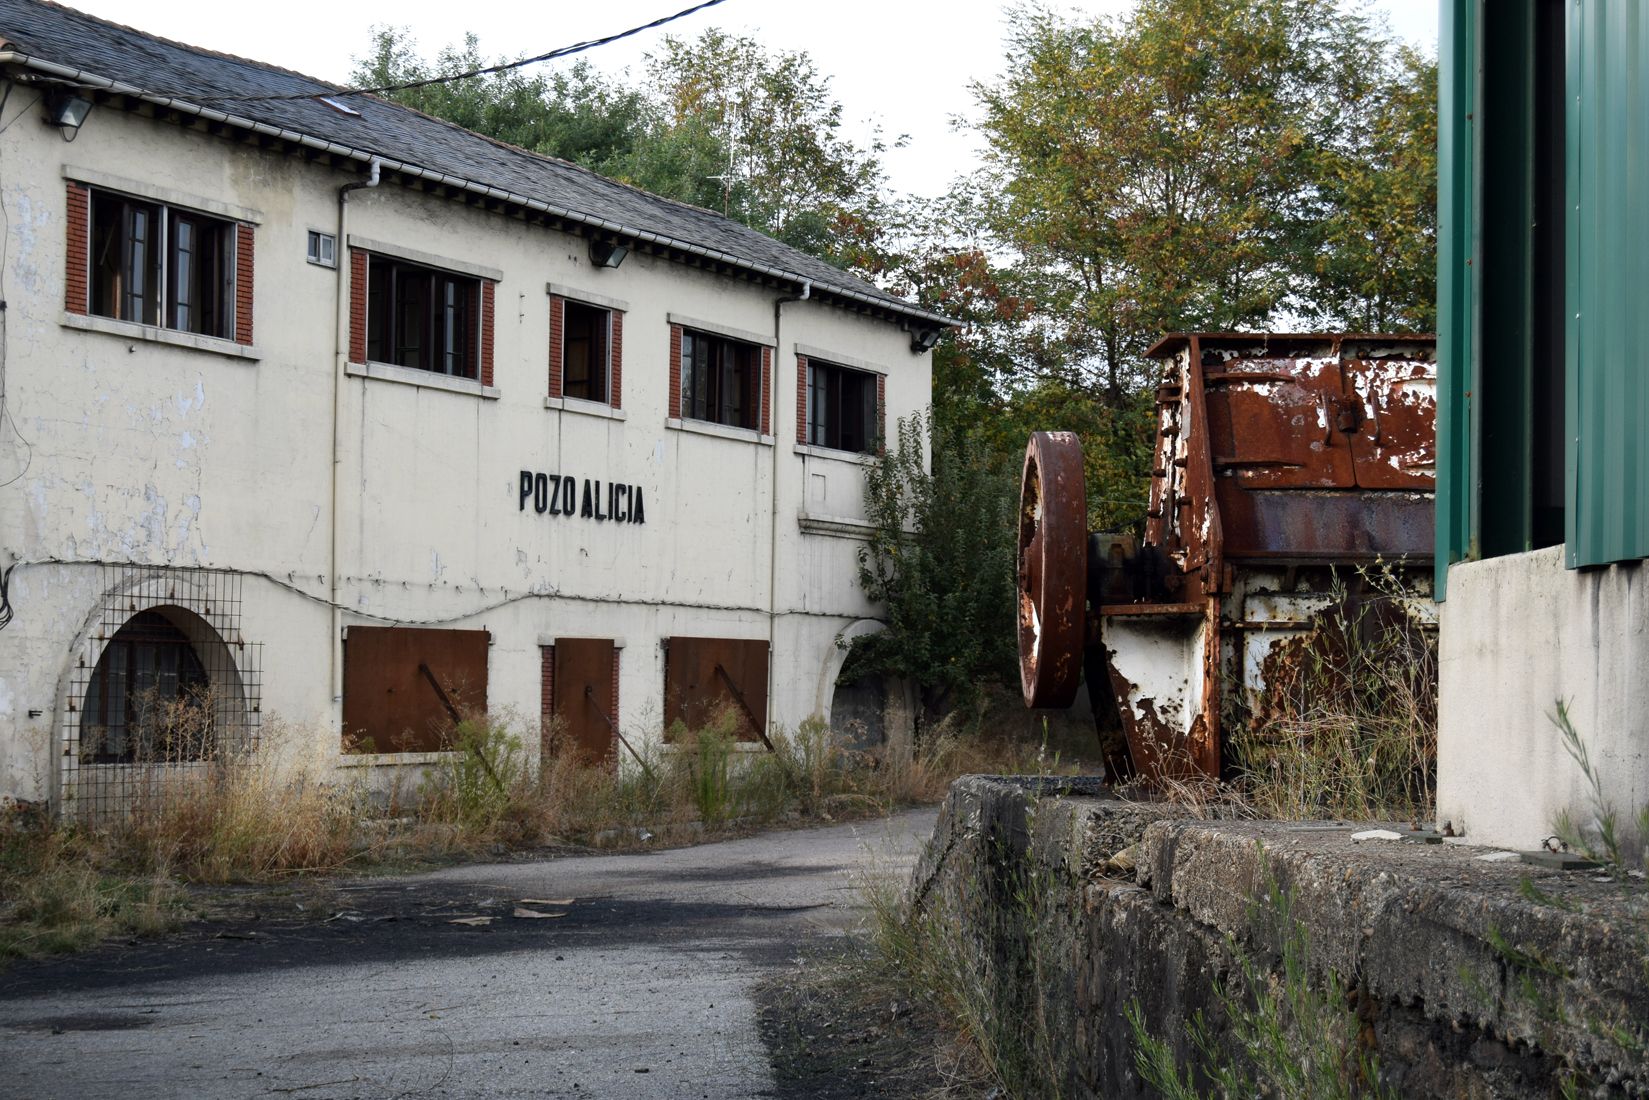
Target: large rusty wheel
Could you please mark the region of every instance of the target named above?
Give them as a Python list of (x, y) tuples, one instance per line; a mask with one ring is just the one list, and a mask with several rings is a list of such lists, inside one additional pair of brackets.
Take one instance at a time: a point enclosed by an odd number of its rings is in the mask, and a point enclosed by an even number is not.
[(1023, 470), (1018, 527), (1018, 589), (1019, 651), (1023, 696), (1028, 707), (1068, 707), (1073, 702), (1080, 680), (1085, 647), (1087, 510), (1082, 453), (1079, 437), (1069, 432), (1035, 432), (1028, 442)]

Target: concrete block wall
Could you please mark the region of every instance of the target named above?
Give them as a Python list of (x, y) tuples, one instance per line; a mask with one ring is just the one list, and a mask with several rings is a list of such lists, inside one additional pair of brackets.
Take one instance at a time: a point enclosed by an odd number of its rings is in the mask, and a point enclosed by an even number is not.
[(1439, 688), (1438, 821), (1448, 821), (1474, 843), (1533, 849), (1556, 830), (1558, 815), (1567, 810), (1578, 824), (1594, 819), (1591, 792), (1580, 769), (1570, 757), (1552, 717), (1559, 699), (1565, 702), (1603, 783), (1605, 797), (1628, 822), (1649, 802), (1649, 576), (1640, 562), (1586, 570), (1565, 569), (1563, 546), (1456, 565), (1450, 568), (1447, 600), (1441, 606)]

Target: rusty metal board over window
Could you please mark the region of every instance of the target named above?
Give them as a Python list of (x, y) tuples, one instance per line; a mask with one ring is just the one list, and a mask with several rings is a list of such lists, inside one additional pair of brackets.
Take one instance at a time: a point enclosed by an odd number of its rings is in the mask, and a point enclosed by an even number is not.
[(582, 762), (608, 764), (616, 761), (616, 714), (611, 713), (616, 669), (614, 642), (610, 639), (574, 638), (556, 638), (554, 655), (553, 715), (559, 724), (558, 734), (560, 747), (576, 752)]
[(740, 741), (761, 741), (766, 731), (769, 643), (765, 640), (672, 637), (666, 641), (664, 722), (667, 736), (678, 720), (690, 730), (698, 730), (715, 722), (725, 711), (733, 713)]
[(384, 753), (438, 751), (446, 748), (444, 736), (462, 713), (486, 710), (489, 632), (481, 630), (351, 626), (344, 642), (343, 751), (347, 753), (377, 752)]

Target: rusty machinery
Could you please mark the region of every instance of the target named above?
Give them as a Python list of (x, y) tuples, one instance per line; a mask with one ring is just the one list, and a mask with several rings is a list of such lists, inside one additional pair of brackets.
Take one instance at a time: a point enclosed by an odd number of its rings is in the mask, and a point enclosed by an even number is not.
[(1144, 535), (1088, 533), (1081, 444), (1072, 432), (1035, 432), (1026, 449), (1019, 517), (1019, 634), (1023, 693), (1028, 707), (1069, 707), (1085, 672), (1097, 713), (1108, 695), (1119, 713), (1128, 755), (1107, 760), (1112, 771), (1183, 778), (1221, 774), (1221, 715), (1262, 700), (1272, 647), (1304, 634), (1357, 569), (1377, 562), (1395, 575), (1415, 617), (1435, 624), (1430, 592), (1435, 444), (1435, 339), (1429, 336), (1198, 333), (1167, 336), (1146, 353), (1163, 366), (1156, 394), (1156, 441)]

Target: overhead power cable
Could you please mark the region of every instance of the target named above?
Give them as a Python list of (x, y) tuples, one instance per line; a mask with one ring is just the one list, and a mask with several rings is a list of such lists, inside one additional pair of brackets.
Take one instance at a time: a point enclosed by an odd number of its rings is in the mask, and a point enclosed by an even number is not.
[(334, 89), (310, 92), (256, 95), (196, 95), (191, 98), (205, 102), (243, 102), (286, 101), (372, 94), (385, 94), (455, 82), (512, 70), (588, 51), (666, 25), (725, 2), (725, 0), (703, 0), (693, 6), (641, 25), (599, 38), (585, 41), (514, 61), (500, 63), (463, 72), (373, 87)]

